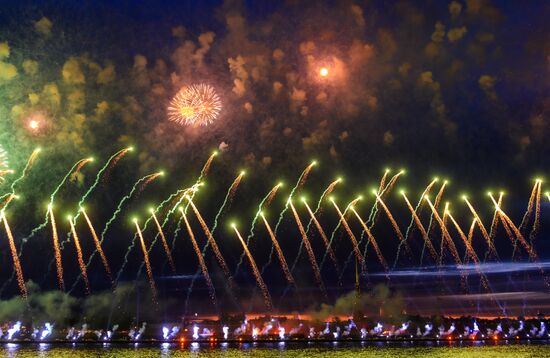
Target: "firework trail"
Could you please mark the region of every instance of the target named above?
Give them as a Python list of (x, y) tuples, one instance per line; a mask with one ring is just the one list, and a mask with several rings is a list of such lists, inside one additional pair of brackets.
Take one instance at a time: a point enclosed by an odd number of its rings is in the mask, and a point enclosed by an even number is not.
[(232, 277), (226, 262), (222, 255), (216, 242), (213, 236), (205, 222), (202, 216), (193, 202), (191, 197), (187, 196), (188, 201), (198, 220), (211, 246), (219, 265), (226, 276), (229, 282), (229, 287), (232, 288), (234, 287), (233, 277)]
[(53, 209), (52, 205), (49, 205), (48, 210), (50, 216), (50, 220), (52, 231), (52, 236), (54, 252), (54, 258), (56, 269), (57, 277), (59, 285), (61, 291), (65, 291), (65, 286), (63, 276), (63, 272), (62, 259), (58, 233), (54, 214), (53, 213)]
[(228, 209), (231, 204), (232, 200), (245, 173), (243, 170), (234, 180), (227, 192), (223, 202), (215, 217), (213, 226), (210, 230), (213, 235), (218, 225), (218, 221), (227, 205)]
[(280, 246), (270, 226), (262, 212), (261, 214), (260, 214), (262, 218), (269, 235), (275, 248), (284, 274), (286, 279), (290, 285), (295, 285), (295, 281), (292, 275)]
[[(61, 189), (65, 184), (72, 176), (77, 174), (87, 163), (93, 162), (93, 158), (85, 158), (76, 162), (66, 174), (61, 181), (57, 186), (50, 196), (50, 200), (48, 205), (53, 205), (56, 196)], [(49, 214), (47, 211), (44, 220), (40, 225), (34, 228), (28, 236), (22, 239), (22, 244), (19, 251), (22, 251), (24, 244), (30, 239), (38, 232), (48, 226)]]
[[(198, 187), (202, 185), (202, 181), (207, 175), (209, 171), (214, 158), (218, 155), (218, 151), (214, 151), (207, 160), (203, 166), (199, 175), (195, 183), (191, 188), (191, 198), (193, 199), (195, 194)], [(176, 203), (167, 214), (161, 226), (164, 230), (165, 225), (168, 223), (170, 216), (182, 202), (184, 199), (185, 195), (190, 189), (186, 189)], [(178, 234), (181, 229), (181, 220), (178, 220), (176, 226), (171, 244), (171, 252), (173, 252), (175, 248), (176, 241)], [(153, 247), (157, 240), (160, 235), (156, 235), (151, 244), (149, 251)], [(188, 203), (185, 207), (186, 214), (189, 206)]]
[(315, 278), (316, 281), (325, 298), (327, 297), (327, 293), (320, 273), (321, 272), (314, 254), (313, 249), (310, 243), (302, 223), (296, 210), (294, 206), (289, 199), (289, 205), (291, 209), (293, 214), (304, 243)]
[[(494, 245), (494, 239), (496, 234), (496, 230), (498, 223), (499, 216), (498, 214), (498, 210), (495, 208), (492, 220), (489, 234), (489, 238), (492, 244)], [(499, 208), (501, 206), (504, 193), (500, 191), (499, 196), (499, 198), (497, 203)], [(488, 253), (487, 251), (484, 258), (485, 263), (488, 258)], [(513, 244), (513, 240), (510, 235), (508, 235), (512, 242)], [(507, 233), (511, 234), (507, 228), (506, 227)]]
[[(217, 306), (216, 299), (215, 289), (210, 276), (205, 262), (198, 245), (191, 227), (185, 214), (183, 208), (180, 208), (181, 214), (186, 226), (189, 236), (198, 259), (200, 268), (209, 290), (210, 296), (215, 306)], [(189, 290), (186, 302), (188, 302), (190, 294)]]
[[(474, 217), (471, 224), (469, 229), (467, 238), (470, 245), (472, 244), (474, 231), (476, 226), (476, 221), (478, 220)], [(465, 264), (468, 263), (468, 254), (466, 251), (463, 259), (463, 263)], [(487, 256), (487, 252), (485, 256), (486, 258)]]
[[(279, 214), (279, 218), (275, 226), (274, 231), (275, 236), (277, 236), (279, 228), (284, 218), (284, 214), (288, 211), (290, 203), (294, 195), (299, 188), (305, 184), (305, 180), (309, 175), (312, 169), (318, 162), (314, 161), (306, 167), (299, 177), (296, 184), (292, 189), (290, 193), (289, 197), (283, 209)], [(271, 250), (267, 262), (262, 266), (261, 273), (263, 274), (266, 268), (271, 264), (274, 252), (274, 245), (271, 245)], [(237, 273), (239, 266), (237, 266)]]
[[(434, 204), (430, 200), (426, 195), (425, 199), (429, 205), (436, 220), (438, 222), (442, 232), (442, 235), (446, 242), (456, 263), (460, 266), (462, 263), (455, 245), (450, 235), (444, 222), (437, 212)], [(449, 213), (446, 206), (444, 213), (445, 216), (447, 217)]]
[[(83, 208), (80, 208), (83, 214), (88, 226), (93, 239), (96, 251), (99, 253), (103, 265), (111, 284), (115, 284), (114, 283), (111, 270), (109, 264), (102, 248), (101, 243), (91, 221), (89, 217)], [(89, 267), (86, 265), (86, 269)]]
[[(315, 212), (313, 212), (305, 200), (302, 200), (311, 218), (310, 221), (314, 221), (313, 222), (322, 239), (329, 257), (335, 266), (336, 272), (340, 271), (336, 257), (325, 232), (319, 222), (315, 216)], [(306, 235), (308, 231), (306, 228)]]
[[(387, 169), (386, 169), (380, 181), (378, 189), (378, 194), (384, 193), (383, 192), (386, 184), (387, 178), (391, 170)], [(369, 216), (366, 222), (368, 225), (372, 221), (378, 209), (378, 204), (376, 200), (374, 204), (375, 205), (373, 205), (369, 214)]]
[[(322, 194), (318, 201), (315, 211), (312, 213), (310, 212), (310, 219), (307, 224), (305, 229), (306, 235), (309, 233), (312, 222), (316, 221), (315, 215), (320, 213), (322, 203), (328, 195), (330, 195), (335, 188), (335, 186), (341, 181), (340, 177), (328, 186)], [(294, 272), (295, 269), (303, 250), (303, 240), (299, 246), (298, 252), (294, 261), (291, 268), (291, 272)], [(333, 253), (331, 248), (327, 246), (327, 249), (330, 249), (329, 256), (335, 265), (335, 267), (338, 267)], [(320, 235), (325, 237), (322, 239), (325, 240), (326, 236), (324, 232)], [(316, 223), (317, 229), (319, 226), (317, 221)], [(301, 201), (305, 203), (305, 199)], [(312, 210), (308, 207), (308, 211)], [(328, 238), (327, 240), (326, 246), (328, 243)]]
[[(27, 174), (31, 169), (37, 157), (41, 150), (40, 148), (36, 148), (32, 153), (27, 161), (22, 173), (18, 178), (13, 181), (10, 187), (10, 192), (0, 197), (0, 200), (3, 200), (5, 198), (16, 194), (15, 188), (19, 182), (25, 179)], [(4, 210), (7, 209), (10, 202), (7, 202), (2, 209)]]
[[(408, 240), (409, 235), (414, 226), (416, 222), (415, 216), (419, 217), (418, 216), (418, 214), (422, 207), (422, 203), (424, 202), (424, 196), (429, 194), (434, 185), (438, 182), (439, 178), (434, 178), (423, 191), (416, 205), (411, 213), (411, 219), (409, 225), (406, 230), (405, 235), (405, 240)], [(408, 199), (405, 200), (408, 202)]]
[[(329, 246), (331, 247), (337, 232), (343, 223), (341, 218), (339, 218), (339, 220), (335, 228), (332, 232), (331, 236), (329, 240)], [(355, 200), (349, 203), (344, 210), (343, 213), (344, 219), (346, 216), (351, 206), (356, 203), (358, 199), (355, 199)], [(324, 264), (328, 255), (328, 251), (325, 251), (323, 258), (321, 261), (320, 266), (320, 270), (322, 270), (324, 266)], [(345, 271), (347, 264), (346, 266), (347, 261), (350, 261), (352, 256), (353, 256), (354, 252), (352, 251), (348, 257), (348, 259), (344, 265), (344, 267), (342, 270), (343, 273)]]
[(140, 240), (140, 243), (144, 258), (144, 262), (146, 269), (151, 289), (153, 302), (157, 305), (157, 291), (152, 270), (149, 259), (149, 257), (143, 236), (142, 232), (136, 219), (134, 219), (135, 226)]
[(369, 240), (372, 244), (377, 256), (380, 263), (383, 267), (386, 272), (390, 269), (389, 268), (386, 261), (381, 252), (377, 243), (377, 242), (371, 232), (371, 231), (355, 209), (352, 206), (350, 209), (355, 215), (361, 225), (363, 229), (366, 233)]
[(272, 312), (273, 306), (270, 294), (266, 285), (262, 278), (255, 261), (248, 248), (246, 244), (235, 225), (232, 226), (238, 238), (241, 243), (246, 254), (249, 260), (251, 266), (258, 286), (261, 291), (264, 298), (265, 304), (269, 312)]
[[(258, 206), (258, 209), (252, 221), (250, 231), (247, 237), (246, 242), (247, 248), (251, 240), (254, 236), (254, 233), (256, 225), (261, 213), (271, 202), (274, 198), (279, 189), (284, 184), (279, 183), (273, 187), (269, 192), (262, 200)], [(245, 254), (244, 249), (233, 275), (235, 277), (238, 273), (240, 267), (244, 259)]]
[(540, 226), (540, 220), (541, 198), (541, 190), (542, 182), (541, 180), (537, 180), (538, 182), (538, 186), (535, 203), (535, 214), (531, 232), (530, 231), (529, 237), (530, 245), (533, 246), (533, 243), (535, 239), (538, 234)]
[(488, 247), (488, 256), (489, 258), (493, 257), (499, 261), (499, 257), (496, 248), (493, 243), (487, 231), (475, 209), (469, 201), (466, 196), (463, 196), (463, 199), (467, 205), (472, 214), (476, 220), (476, 224), (477, 224), (483, 236), (487, 243)]
[(515, 236), (515, 241), (519, 241), (524, 248), (528, 254), (530, 259), (534, 262), (538, 261), (538, 257), (536, 253), (525, 239), (521, 233), (519, 229), (512, 221), (509, 217), (498, 205), (498, 204), (492, 195), (489, 195), (492, 201), (495, 206), (502, 221), (506, 223), (509, 228), (511, 229)]
[[(382, 180), (378, 192), (377, 190), (373, 190), (373, 192), (375, 192), (377, 196), (380, 196), (380, 198), (384, 198), (386, 194), (388, 194), (393, 188), (395, 184), (399, 177), (405, 173), (405, 171), (401, 170), (390, 179), (388, 183), (385, 187), (383, 185), (382, 186), (383, 182)], [(378, 206), (376, 205), (371, 209), (372, 215), (373, 216), (369, 216), (369, 220), (366, 222), (369, 223), (369, 227), (373, 226), (377, 216), (378, 210)], [(385, 188), (381, 191), (380, 192), (380, 187)]]
[[(82, 207), (85, 201), (88, 197), (98, 185), (102, 177), (104, 172), (109, 168), (114, 161), (118, 162), (128, 152), (133, 150), (132, 146), (121, 150), (112, 155), (107, 161), (105, 165), (100, 169), (96, 176), (94, 183), (90, 186), (88, 190), (81, 198), (77, 205), (78, 208)], [(69, 232), (65, 240), (61, 244), (61, 250), (63, 250), (66, 243), (70, 241), (71, 232)], [(80, 211), (72, 218), (75, 222), (79, 217), (81, 212)]]
[(15, 244), (13, 236), (3, 209), (0, 213), (0, 218), (3, 222), (7, 237), (8, 237), (9, 245), (16, 274), (17, 280), (21, 295), (26, 301), (27, 297), (27, 288), (26, 288), (21, 265)]
[[(445, 180), (439, 190), (436, 196), (434, 206), (437, 210), (438, 208), (448, 182), (449, 181)], [(429, 238), (431, 231), (433, 227), (433, 220), (434, 216), (433, 212), (430, 212), (430, 217), (427, 229), (426, 230)], [(420, 259), (420, 265), (422, 265), (425, 250), (425, 246), (423, 246), (423, 247)], [(420, 199), (423, 199), (428, 196), (426, 195)]]
[[(139, 190), (143, 190), (143, 188), (155, 179), (164, 174), (161, 172), (151, 174), (147, 175), (137, 180), (134, 184), (129, 193), (120, 200), (115, 211), (113, 213), (110, 219), (106, 223), (100, 237), (100, 244), (102, 244), (105, 238), (105, 236), (111, 225), (115, 221), (119, 214), (122, 210), (125, 203), (131, 199)], [(96, 249), (92, 254), (88, 260), (86, 267), (90, 267), (89, 266), (97, 251)]]
[(74, 242), (77, 254), (77, 258), (83, 280), (85, 284), (85, 292), (87, 295), (91, 293), (90, 285), (87, 274), (86, 267), (85, 263), (84, 263), (82, 250), (80, 245), (80, 241), (76, 231), (75, 226), (72, 220), (72, 217), (69, 217), (69, 221)]
[[(67, 173), (60, 182), (50, 196), (50, 200), (48, 205), (53, 205), (55, 197), (60, 190), (69, 178), (72, 178), (72, 175), (76, 174), (88, 163), (92, 162), (94, 158), (85, 158), (76, 162)], [(49, 220), (49, 211), (46, 211), (45, 217), (43, 222), (32, 230), (30, 234), (22, 239), (19, 248), (19, 256), (21, 259), (23, 252), (24, 248), (27, 241), (33, 237), (41, 230), (47, 227)], [(7, 285), (14, 279), (15, 275), (15, 270), (13, 270), (10, 279), (5, 282), (0, 289), (0, 294), (4, 290)]]
[[(335, 208), (352, 244), (353, 251), (361, 267), (363, 273), (366, 273), (366, 266), (364, 258), (361, 253), (358, 244), (357, 240), (350, 227), (342, 212), (333, 199), (330, 200)], [(354, 206), (361, 198), (357, 198), (348, 206), (351, 211)], [(343, 275), (343, 270), (340, 275), (339, 282), (340, 282)]]
[(395, 269), (399, 255), (401, 250), (401, 246), (403, 245), (405, 249), (409, 254), (411, 253), (409, 245), (407, 244), (403, 235), (396, 221), (391, 213), (389, 209), (380, 196), (374, 190), (373, 193), (376, 197), (376, 199), (380, 204), (385, 212), (395, 232), (399, 239), (399, 244), (393, 268)]
[[(539, 182), (540, 182), (537, 178), (534, 185), (531, 193), (526, 211), (523, 216), (519, 226), (518, 227), (519, 232), (524, 232), (529, 222), (534, 208), (538, 190)], [(512, 255), (512, 260), (514, 260), (516, 254), (517, 248), (517, 237), (514, 241), (514, 247)]]
[[(419, 217), (418, 218), (417, 210), (413, 208), (411, 204), (404, 191), (401, 192), (401, 193), (413, 218), (413, 221), (417, 226), (420, 231), (424, 241), (424, 244), (427, 248), (435, 262), (439, 261), (438, 260), (437, 253)], [(425, 194), (423, 194), (422, 197), (423, 198)], [(406, 231), (409, 232), (409, 229)], [(417, 204), (417, 208), (419, 207)]]
[(171, 252), (161, 226), (155, 214), (154, 209), (151, 209), (151, 214), (157, 228), (159, 234), (161, 238), (162, 244), (166, 253), (168, 261), (173, 273), (177, 272), (176, 271)]
[(18, 198), (18, 196), (14, 194), (9, 194), (9, 196), (5, 199), (3, 203), (0, 204), (0, 210), (5, 209), (6, 206), (13, 200), (17, 198)]

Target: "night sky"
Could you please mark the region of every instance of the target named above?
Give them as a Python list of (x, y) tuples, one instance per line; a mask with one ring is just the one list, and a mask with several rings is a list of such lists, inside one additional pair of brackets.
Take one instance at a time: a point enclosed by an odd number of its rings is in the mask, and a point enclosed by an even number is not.
[[(0, 144), (14, 173), (4, 175), (0, 194), (9, 193), (35, 147), (42, 148), (24, 180), (17, 183), (14, 192), (21, 196), (5, 210), (18, 247), (25, 246), (21, 257), (24, 274), (38, 293), (57, 289), (50, 225), (24, 243), (22, 239), (44, 220), (49, 196), (74, 163), (89, 156), (96, 158), (65, 184), (53, 204), (62, 241), (70, 229), (65, 216), (78, 214), (78, 201), (94, 182), (98, 171), (112, 154), (128, 146), (136, 147), (106, 171), (92, 195), (83, 203), (99, 233), (138, 178), (163, 169), (167, 174), (144, 186), (126, 203), (102, 244), (114, 272), (118, 271), (135, 232), (131, 217), (146, 222), (148, 211), (177, 190), (193, 185), (213, 150), (220, 151), (194, 200), (210, 228), (231, 183), (242, 169), (247, 172), (222, 215), (215, 236), (232, 272), (243, 250), (228, 222), (234, 221), (245, 237), (261, 200), (280, 179), (285, 183), (265, 213), (273, 227), (300, 173), (314, 160), (319, 161), (297, 193), (314, 206), (324, 189), (339, 176), (345, 178), (333, 193), (340, 209), (360, 194), (365, 197), (356, 207), (366, 220), (375, 200), (370, 190), (377, 188), (386, 168), (391, 168), (390, 176), (406, 169), (385, 199), (404, 233), (412, 217), (398, 192), (405, 189), (414, 206), (434, 175), (442, 179), (431, 192), (435, 196), (444, 178), (450, 181), (442, 202), (450, 201), (451, 212), (467, 234), (472, 218), (460, 196), (467, 193), (489, 229), (494, 209), (486, 190), (506, 191), (502, 207), (519, 226), (536, 178), (548, 174), (550, 97), (550, 4), (546, 1), (521, 2), (480, 0), (450, 1), (225, 1), (1, 1), (0, 6)], [(177, 212), (164, 229), (178, 270), (173, 276), (159, 241), (151, 250), (151, 261), (165, 313), (177, 306), (180, 313), (198, 262)], [(168, 120), (167, 107), (180, 89), (196, 84), (208, 84), (218, 93), (223, 109), (209, 126), (179, 124)], [(282, 309), (303, 309), (324, 300), (315, 284), (307, 256), (303, 253), (295, 271), (298, 288), (289, 290), (293, 305), (280, 298), (287, 286), (276, 257), (263, 275), (275, 302)], [(514, 294), (515, 314), (543, 310), (540, 295), (548, 292), (536, 267), (521, 271), (492, 273), (495, 291)], [(421, 289), (398, 277), (393, 281), (377, 276), (383, 269), (370, 251), (366, 261), (373, 278), (362, 277), (365, 291), (380, 281), (404, 297), (412, 297), (406, 308), (424, 310), (411, 303), (421, 297), (464, 293), (459, 286), (460, 274), (449, 275), (448, 286), (431, 292), (429, 286), (441, 281), (441, 275), (414, 276), (426, 284)], [(143, 256), (136, 242), (122, 273), (120, 294), (129, 311), (136, 309), (134, 284)], [(380, 210), (373, 231), (391, 268), (400, 244), (385, 213)], [(422, 236), (417, 231), (411, 234), (411, 249), (394, 266), (406, 272), (420, 268), (429, 270), (438, 263), (423, 254)], [(285, 215), (277, 235), (289, 264), (294, 261), (301, 239), (290, 209)], [(9, 281), (13, 267), (7, 240), (2, 230), (0, 246), (0, 274), (3, 299), (17, 299), (18, 287), (14, 280)], [(331, 301), (354, 288), (354, 264), (351, 258), (341, 284), (329, 261), (322, 271)], [(246, 259), (236, 280), (242, 305), (262, 309), (261, 298), (249, 294), (256, 287)], [(259, 225), (249, 247), (261, 268), (268, 260), (271, 243), (263, 225)], [(228, 311), (235, 305), (224, 294), (224, 277), (211, 250), (204, 256), (221, 301)], [(548, 198), (542, 194), (541, 229), (533, 242), (542, 261), (547, 259)], [(66, 283), (69, 289), (80, 272), (71, 241), (62, 252)], [(110, 285), (97, 256), (88, 268), (93, 293), (108, 290)], [(495, 243), (502, 262), (512, 261), (513, 248), (502, 226), (496, 229)], [(342, 228), (335, 233), (334, 248), (342, 266), (353, 249)], [(319, 219), (329, 236), (340, 220), (328, 200)], [(200, 304), (209, 294), (201, 277), (191, 298), (193, 309), (209, 312), (214, 308)], [(95, 247), (84, 220), (77, 220), (86, 262)], [(92, 295), (82, 309), (91, 315), (94, 300), (109, 307), (109, 293)], [(201, 249), (207, 240), (191, 210), (188, 215)], [(473, 247), (481, 259), (488, 249), (480, 232), (474, 234)], [(310, 236), (318, 261), (324, 256), (323, 242), (316, 232)], [(143, 269), (139, 277), (142, 302), (150, 299)], [(359, 240), (363, 228), (350, 216), (350, 225)], [(472, 280), (468, 293), (483, 292), (478, 278)], [(528, 264), (529, 256), (520, 249), (513, 261)], [(299, 200), (296, 206), (305, 225), (310, 218)], [(439, 251), (441, 232), (434, 222), (433, 239)], [(419, 216), (426, 227), (431, 218), (427, 205)], [(148, 245), (156, 232), (152, 224), (143, 234)], [(465, 246), (453, 230), (460, 256), (464, 256)], [(536, 295), (532, 304), (524, 300), (518, 291)], [(72, 293), (76, 298), (85, 295), (81, 282)], [(478, 312), (495, 314), (494, 306), (478, 308)], [(441, 265), (454, 263), (447, 251)], [(527, 238), (532, 226), (523, 229)]]

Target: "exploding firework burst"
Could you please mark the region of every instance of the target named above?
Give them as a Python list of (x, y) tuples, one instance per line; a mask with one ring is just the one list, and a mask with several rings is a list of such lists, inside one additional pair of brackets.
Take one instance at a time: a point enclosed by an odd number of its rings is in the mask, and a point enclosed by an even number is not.
[(216, 120), (220, 113), (222, 108), (221, 100), (212, 86), (205, 84), (199, 84), (182, 88), (171, 101), (168, 107), (168, 116), (169, 120), (182, 124), (200, 126), (207, 126)]

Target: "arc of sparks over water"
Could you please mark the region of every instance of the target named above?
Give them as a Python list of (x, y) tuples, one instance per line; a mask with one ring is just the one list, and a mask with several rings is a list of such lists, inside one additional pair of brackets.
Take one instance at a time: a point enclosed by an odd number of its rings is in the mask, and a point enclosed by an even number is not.
[(310, 263), (312, 267), (315, 279), (320, 289), (325, 297), (327, 297), (327, 293), (321, 276), (320, 269), (317, 263), (313, 249), (310, 243), (302, 223), (298, 214), (294, 206), (289, 199), (289, 205), (293, 214), (300, 233), (309, 258)]
[[(277, 236), (279, 228), (284, 218), (284, 214), (288, 211), (290, 202), (293, 198), (296, 192), (300, 187), (304, 185), (312, 169), (318, 162), (314, 161), (307, 166), (301, 174), (297, 181), (296, 185), (292, 189), (288, 199), (283, 210), (279, 213), (279, 218), (274, 228), (274, 232), (275, 236)], [(271, 250), (267, 262), (262, 266), (261, 273), (263, 273), (267, 267), (271, 264), (274, 252), (274, 245), (271, 245)]]
[(211, 246), (219, 265), (224, 273), (228, 281), (230, 289), (234, 289), (234, 281), (232, 277), (227, 264), (213, 236), (199, 211), (193, 202), (190, 196), (186, 196), (186, 197), (200, 224), (207, 238), (210, 242), (210, 246)]
[[(101, 243), (91, 221), (84, 208), (80, 208), (86, 221), (94, 242), (95, 249), (99, 254), (103, 265), (107, 275), (112, 285), (114, 283), (112, 274), (109, 263), (101, 246)], [(86, 265), (86, 269), (88, 269), (88, 265)]]
[[(531, 192), (526, 211), (523, 216), (518, 228), (519, 232), (525, 232), (526, 227), (529, 225), (530, 220), (535, 204), (535, 200), (536, 200), (539, 183), (539, 179), (536, 179)], [(514, 247), (512, 255), (512, 260), (514, 260), (517, 251), (517, 247), (518, 237), (514, 241)]]
[(289, 284), (295, 285), (295, 281), (289, 268), (281, 248), (268, 222), (263, 213), (260, 213), (261, 216), (272, 242), (275, 247), (284, 275)]
[[(495, 208), (492, 219), (489, 234), (489, 238), (492, 244), (494, 245), (494, 239), (496, 234), (496, 230), (498, 223), (499, 217), (498, 212), (499, 211)], [(500, 191), (498, 201), (497, 203), (499, 207), (501, 206), (504, 193), (504, 192)], [(484, 258), (485, 263), (488, 258), (489, 254), (487, 251)]]
[(85, 284), (85, 292), (87, 295), (91, 293), (91, 289), (86, 269), (86, 266), (83, 259), (83, 255), (82, 250), (80, 245), (80, 241), (75, 228), (75, 224), (73, 223), (73, 219), (70, 215), (68, 218), (76, 250), (77, 255), (77, 259), (80, 269), (83, 280)]
[(232, 224), (232, 228), (233, 228), (238, 238), (242, 245), (246, 255), (248, 258), (259, 289), (260, 289), (264, 298), (264, 301), (268, 311), (271, 312), (273, 309), (273, 305), (272, 301), (271, 296), (265, 283), (256, 264), (256, 263), (245, 242), (238, 230), (235, 224)]
[[(329, 199), (333, 205), (352, 244), (353, 251), (356, 257), (356, 258), (360, 265), (363, 273), (367, 272), (366, 271), (366, 266), (364, 258), (361, 253), (359, 247), (357, 240), (350, 227), (342, 212), (338, 206), (333, 198)], [(358, 201), (362, 199), (361, 197), (358, 197), (348, 205), (350, 211)], [(340, 276), (340, 280), (343, 274), (343, 270)]]
[(388, 265), (385, 259), (380, 250), (376, 240), (372, 234), (371, 230), (369, 229), (364, 221), (359, 214), (352, 205), (350, 209), (354, 214), (358, 220), (366, 234), (374, 249), (380, 263), (383, 267), (386, 273), (389, 269)]
[(155, 210), (154, 209), (150, 209), (151, 214), (162, 242), (163, 247), (167, 256), (168, 261), (173, 273), (177, 272), (176, 271), (171, 252), (161, 226), (155, 214)]
[(3, 222), (7, 237), (8, 237), (9, 245), (12, 257), (17, 279), (18, 284), (22, 298), (26, 300), (28, 295), (26, 286), (21, 265), (15, 244), (15, 242), (10, 228), (4, 210), (0, 210), (0, 218)]
[(466, 196), (462, 196), (462, 198), (468, 207), (475, 219), (476, 217), (476, 222), (488, 246), (488, 252), (489, 258), (494, 258), (499, 260), (499, 256), (495, 246), (490, 237), (487, 231), (475, 209)]
[(156, 286), (147, 250), (143, 235), (141, 230), (137, 219), (133, 219), (134, 223), (136, 227), (137, 233), (139, 237), (141, 249), (142, 249), (144, 260), (149, 282), (152, 294), (153, 303), (157, 304), (157, 296), (158, 298)]
[(185, 223), (191, 242), (197, 256), (198, 262), (199, 260), (199, 265), (206, 283), (209, 290), (210, 297), (214, 303), (215, 306), (217, 306), (215, 289), (203, 256), (200, 250), (191, 227), (188, 220), (186, 216), (183, 208), (180, 208), (181, 216)]
[[(435, 198), (434, 206), (437, 211), (438, 208), (444, 193), (446, 187), (449, 181), (445, 180), (444, 180)], [(433, 220), (434, 216), (433, 211), (431, 211), (428, 226), (426, 230), (429, 238), (431, 233), (433, 226)], [(422, 265), (424, 255), (425, 247), (424, 245), (421, 255), (420, 260), (420, 265)], [(423, 201), (428, 194), (426, 194), (421, 198)]]
[[(406, 195), (406, 194), (403, 190), (400, 192), (403, 197), (412, 216), (414, 222), (418, 228), (421, 233), (422, 237), (424, 241), (424, 245), (427, 247), (430, 254), (436, 263), (438, 260), (438, 256), (436, 251), (419, 217), (418, 218), (417, 210), (413, 208), (409, 200)], [(423, 194), (423, 196), (425, 195), (427, 194)], [(417, 204), (417, 208), (419, 207)]]
[[(315, 211), (311, 213), (311, 209), (308, 207), (308, 213), (310, 214), (310, 218), (307, 224), (305, 229), (306, 235), (309, 234), (312, 222), (317, 221), (316, 227), (319, 228), (318, 222), (315, 216), (319, 214), (321, 210), (323, 202), (327, 196), (331, 194), (338, 183), (342, 181), (342, 179), (338, 178), (329, 185), (321, 195), (318, 201)], [(331, 260), (335, 265), (338, 272), (339, 270), (338, 265), (336, 261), (334, 256), (333, 251), (328, 244), (328, 240), (324, 232), (320, 234), (324, 240), (326, 239), (325, 245), (327, 249)], [(303, 242), (300, 242), (298, 252), (294, 261), (291, 268), (291, 272), (294, 272), (295, 269), (303, 250)], [(302, 200), (305, 203), (304, 197)]]
[[(245, 171), (241, 171), (238, 176), (234, 179), (227, 192), (223, 202), (218, 211), (215, 217), (213, 226), (210, 230), (213, 235), (216, 229), (218, 225), (218, 221), (227, 206), (229, 206), (244, 175), (245, 175)], [(208, 241), (207, 243), (206, 245), (208, 245)]]
[[(248, 247), (250, 240), (254, 237), (256, 225), (261, 213), (271, 202), (280, 188), (283, 186), (283, 183), (279, 183), (274, 186), (262, 200), (258, 206), (258, 209), (252, 221), (250, 231), (246, 239), (246, 244)], [(233, 275), (236, 276), (242, 263), (244, 259), (245, 254), (244, 250), (240, 257), (236, 268)]]
[[(401, 170), (393, 176), (391, 178), (386, 186), (384, 187), (382, 185), (380, 186), (384, 188), (382, 191), (378, 190), (379, 191), (375, 190), (372, 191), (377, 193), (375, 194), (377, 195), (382, 199), (392, 190), (399, 177), (404, 174), (405, 174), (405, 170)], [(373, 217), (369, 216), (369, 225), (371, 228), (374, 224), (377, 216), (378, 211), (378, 207), (375, 202), (374, 209), (374, 213), (373, 211), (372, 216)]]
[[(331, 234), (329, 241), (329, 246), (332, 247), (332, 244), (337, 233), (342, 224), (342, 220), (340, 217), (337, 224)], [(328, 253), (325, 249), (325, 252), (321, 261), (320, 266), (320, 270), (322, 271), (325, 262), (328, 255)], [(353, 201), (348, 204), (343, 212), (343, 214), (344, 218), (345, 218), (353, 202)], [(344, 272), (346, 268), (345, 264), (341, 272)], [(352, 257), (354, 254), (353, 250), (349, 257)]]
[[(336, 272), (340, 271), (337, 260), (328, 238), (324, 230), (317, 219), (314, 212), (311, 209), (304, 198), (301, 199), (308, 212), (311, 218), (310, 221), (314, 221), (313, 222), (318, 232), (322, 239), (325, 246), (325, 249), (329, 257), (335, 266)], [(306, 234), (308, 232), (306, 228)]]
[(56, 272), (59, 286), (61, 291), (65, 291), (65, 287), (63, 275), (63, 269), (61, 252), (57, 227), (53, 211), (53, 207), (50, 203), (48, 206), (48, 211), (50, 216), (50, 220), (52, 231), (52, 239), (54, 251), (54, 259), (56, 268)]

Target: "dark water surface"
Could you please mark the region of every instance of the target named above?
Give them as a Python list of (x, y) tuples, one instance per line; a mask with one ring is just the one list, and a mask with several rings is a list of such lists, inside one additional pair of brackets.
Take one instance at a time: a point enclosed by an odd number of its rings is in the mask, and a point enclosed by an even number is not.
[(117, 357), (206, 357), (306, 357), (376, 357), (380, 358), (417, 357), (425, 358), (436, 357), (480, 357), (484, 358), (501, 357), (550, 357), (550, 345), (537, 342), (525, 343), (453, 343), (449, 344), (443, 343), (364, 343), (307, 343), (220, 345), (208, 346), (210, 345), (187, 344), (183, 346), (172, 344), (138, 346), (130, 345), (62, 345), (40, 344), (28, 345), (6, 344), (0, 348), (0, 356), (7, 357)]

